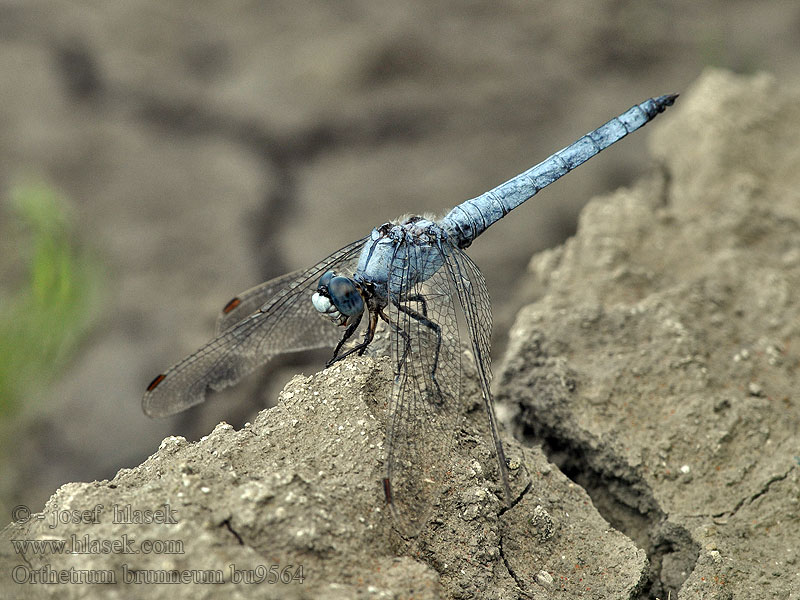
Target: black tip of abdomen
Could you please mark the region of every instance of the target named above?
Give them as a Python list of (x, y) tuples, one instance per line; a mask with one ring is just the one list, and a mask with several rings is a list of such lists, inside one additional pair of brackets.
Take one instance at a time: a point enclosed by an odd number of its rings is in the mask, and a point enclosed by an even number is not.
[(657, 106), (658, 112), (662, 112), (668, 107), (673, 105), (679, 94), (675, 93), (676, 94), (671, 94), (663, 95), (653, 99)]

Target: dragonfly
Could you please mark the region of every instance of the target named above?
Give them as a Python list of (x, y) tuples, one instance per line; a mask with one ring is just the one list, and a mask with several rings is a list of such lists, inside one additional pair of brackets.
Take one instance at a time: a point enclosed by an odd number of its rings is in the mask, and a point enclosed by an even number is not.
[[(374, 339), (379, 325), (386, 330), (394, 377), (387, 401), (385, 463), (382, 489), (398, 532), (414, 538), (423, 528), (446, 480), (452, 446), (462, 407), (462, 381), (465, 375), (465, 347), (471, 351), (496, 458), (503, 504), (510, 507), (512, 500), (507, 463), (494, 410), (491, 389), (490, 339), (492, 324), (491, 304), (483, 274), (464, 251), (483, 231), (537, 193), (618, 140), (648, 123), (676, 101), (677, 93), (646, 99), (538, 164), (489, 191), (456, 206), (440, 220), (430, 216), (404, 216), (374, 228), (369, 235), (348, 244), (313, 266), (272, 279), (234, 297), (221, 310), (214, 339), (158, 376), (147, 387), (142, 403), (144, 413), (155, 418), (171, 415), (203, 402), (209, 390), (219, 390), (231, 386), (278, 354), (334, 346), (327, 368), (351, 355), (363, 355)], [(355, 335), (362, 328), (363, 338)]]

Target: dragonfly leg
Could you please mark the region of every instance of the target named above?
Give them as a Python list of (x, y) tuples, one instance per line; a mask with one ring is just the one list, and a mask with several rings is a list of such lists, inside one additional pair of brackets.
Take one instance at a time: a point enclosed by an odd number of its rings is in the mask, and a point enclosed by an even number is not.
[(400, 367), (404, 362), (411, 348), (411, 343), (410, 336), (400, 327), (396, 323), (392, 322), (382, 309), (379, 312), (379, 316), (395, 331), (404, 339), (404, 349), (401, 357), (397, 361), (395, 368), (395, 379), (400, 375)]
[(362, 315), (358, 315), (355, 321), (348, 326), (342, 337), (336, 346), (333, 355), (333, 357), (326, 365), (327, 368), (337, 360), (337, 356), (343, 345), (353, 334), (356, 330), (361, 321)]
[(354, 353), (363, 354), (368, 346), (374, 338), (375, 331), (377, 324), (377, 311), (370, 311), (370, 318), (369, 325), (365, 334), (364, 341), (352, 348), (342, 354), (338, 354), (346, 340), (354, 333), (359, 324), (361, 319), (361, 314), (353, 324), (348, 327), (340, 341), (335, 348), (334, 355), (326, 364), (326, 368)]
[[(433, 363), (431, 370), (431, 378), (435, 386), (439, 397), (443, 399), (440, 386), (436, 377), (436, 373), (438, 368), (439, 355), (442, 340), (441, 327), (437, 324), (429, 319), (425, 315), (421, 314), (407, 306), (395, 301), (392, 302), (398, 309), (423, 325), (429, 328), (435, 333), (437, 340), (434, 352)], [(410, 297), (422, 303), (424, 312), (426, 312), (426, 304), (423, 297)]]
[(408, 297), (406, 300), (416, 302), (420, 304), (422, 308), (422, 316), (427, 317), (427, 303), (424, 297), (420, 294), (415, 294)]

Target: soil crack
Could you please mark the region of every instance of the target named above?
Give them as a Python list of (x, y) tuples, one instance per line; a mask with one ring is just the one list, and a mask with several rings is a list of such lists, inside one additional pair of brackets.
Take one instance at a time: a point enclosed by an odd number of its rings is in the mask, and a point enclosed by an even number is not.
[(624, 460), (614, 454), (610, 446), (595, 446), (569, 437), (538, 422), (533, 432), (529, 423), (525, 433), (527, 439), (540, 443), (549, 460), (558, 466), (563, 473), (588, 493), (597, 511), (616, 529), (625, 535), (646, 552), (649, 563), (649, 569), (636, 597), (641, 600), (657, 597), (677, 596), (681, 586), (694, 569), (700, 548), (685, 528), (670, 520), (658, 504), (648, 484), (635, 469), (626, 464)]
[[(770, 478), (764, 483), (759, 491), (747, 497), (740, 499), (732, 510), (710, 515), (714, 520), (727, 519), (732, 517), (745, 505), (749, 505), (766, 494), (774, 483), (785, 480), (794, 468), (792, 465), (785, 473), (775, 475)], [(702, 517), (708, 515), (693, 515), (691, 516)]]
[(236, 539), (240, 545), (245, 545), (243, 539), (237, 531), (232, 527), (230, 519), (225, 519), (220, 525), (225, 527)]

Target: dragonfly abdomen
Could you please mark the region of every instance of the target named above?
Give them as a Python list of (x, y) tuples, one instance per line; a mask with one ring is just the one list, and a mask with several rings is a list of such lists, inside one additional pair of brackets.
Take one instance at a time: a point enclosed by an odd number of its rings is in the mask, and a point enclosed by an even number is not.
[(673, 104), (677, 94), (648, 99), (609, 121), (533, 167), (478, 197), (466, 201), (452, 209), (440, 222), (456, 245), (462, 248), (468, 247), (474, 239), (491, 225), (544, 188), (585, 162), (607, 147), (646, 124), (667, 107)]

